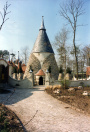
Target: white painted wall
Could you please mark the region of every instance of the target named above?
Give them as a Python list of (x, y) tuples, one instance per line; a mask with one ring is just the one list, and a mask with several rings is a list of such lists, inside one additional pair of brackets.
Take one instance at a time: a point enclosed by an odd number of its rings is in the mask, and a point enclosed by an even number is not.
[[(9, 76), (9, 81), (8, 81), (10, 85), (16, 88), (33, 88), (33, 77), (31, 76), (32, 77), (21, 80), (17, 80), (10, 77)], [(17, 85), (18, 85), (18, 86), (17, 87)]]
[(13, 68), (12, 65), (9, 65), (9, 76), (12, 77)]
[[(83, 86), (87, 86), (85, 87), (89, 86), (90, 88), (90, 80), (83, 80), (71, 81), (70, 79), (69, 83), (70, 82), (69, 86), (72, 87), (76, 87), (81, 86), (82, 81), (84, 84)], [(60, 85), (61, 83), (61, 81), (55, 80), (54, 83), (49, 83), (49, 85)]]
[(90, 86), (90, 80), (77, 80), (79, 81), (75, 80), (77, 81), (70, 81), (70, 87), (75, 86), (76, 86), (76, 87), (81, 85), (82, 81), (84, 84), (83, 86)]
[(1, 59), (0, 60), (0, 65), (4, 65), (6, 68), (8, 66), (7, 62), (5, 60)]

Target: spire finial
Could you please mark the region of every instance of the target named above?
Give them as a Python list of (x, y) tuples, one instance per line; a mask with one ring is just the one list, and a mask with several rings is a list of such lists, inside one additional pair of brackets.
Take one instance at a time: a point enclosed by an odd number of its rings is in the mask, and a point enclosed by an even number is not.
[(9, 63), (10, 61), (10, 52), (9, 54)]
[(44, 17), (45, 16), (42, 16), (42, 22)]
[(18, 63), (19, 61), (19, 50), (18, 52)]
[(45, 16), (42, 16), (42, 21), (41, 25), (40, 30), (46, 30), (44, 25), (44, 21), (43, 17)]

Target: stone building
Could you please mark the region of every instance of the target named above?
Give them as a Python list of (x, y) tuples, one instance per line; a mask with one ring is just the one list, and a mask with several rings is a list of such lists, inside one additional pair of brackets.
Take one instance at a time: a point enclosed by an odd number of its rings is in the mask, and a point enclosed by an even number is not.
[[(21, 64), (23, 63), (17, 59), (17, 60), (13, 62), (12, 59), (10, 62), (10, 60), (7, 62), (9, 66), (9, 76), (15, 79), (20, 80), (20, 78), (23, 79), (23, 75), (24, 75), (26, 69), (26, 65), (25, 64)], [(20, 73), (20, 69), (21, 67), (21, 71)]]
[(87, 79), (90, 79), (90, 67), (89, 65), (86, 69), (86, 75)]
[[(44, 21), (42, 16), (42, 22), (41, 26), (39, 30), (39, 33), (33, 48), (29, 58), (29, 60), (27, 64), (27, 66), (24, 77), (27, 78), (28, 78), (28, 77), (30, 73), (30, 71), (33, 71), (34, 77), (34, 85), (37, 84), (41, 85), (45, 83), (45, 79), (46, 69), (47, 71), (50, 67), (51, 71), (51, 78), (54, 78), (55, 80), (58, 79), (58, 75), (59, 73), (57, 64), (54, 56), (54, 52), (51, 45), (48, 37), (46, 31), (44, 24)], [(41, 75), (41, 72), (43, 72), (43, 75)], [(40, 72), (39, 71), (40, 69)], [(40, 76), (39, 74), (40, 73)], [(37, 76), (38, 75), (38, 78)]]

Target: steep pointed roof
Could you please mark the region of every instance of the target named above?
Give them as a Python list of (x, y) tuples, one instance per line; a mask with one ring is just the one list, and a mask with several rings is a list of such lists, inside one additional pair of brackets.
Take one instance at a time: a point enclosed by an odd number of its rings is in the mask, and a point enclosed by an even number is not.
[(41, 26), (39, 30), (45, 30), (46, 31), (44, 24), (44, 20), (42, 15), (42, 21)]
[(39, 33), (33, 48), (32, 53), (45, 52), (54, 53), (54, 52), (51, 45), (48, 37), (46, 31), (44, 24), (44, 21), (42, 16), (42, 22), (41, 26), (39, 30)]
[(41, 68), (36, 74), (36, 76), (45, 76), (45, 74), (43, 70)]

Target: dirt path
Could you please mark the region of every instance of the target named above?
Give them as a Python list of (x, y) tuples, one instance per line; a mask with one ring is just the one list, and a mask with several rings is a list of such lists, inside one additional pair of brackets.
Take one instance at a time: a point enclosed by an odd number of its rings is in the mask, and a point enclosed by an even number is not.
[[(44, 87), (38, 87), (34, 89), (16, 89), (16, 90), (13, 96), (9, 99), (8, 103), (6, 103), (8, 107), (12, 109), (19, 117), (25, 126), (28, 132), (90, 132), (90, 116), (85, 115), (74, 110), (70, 108), (70, 106), (61, 102), (49, 95), (44, 91)], [(0, 95), (0, 102), (5, 100), (6, 99), (6, 95)]]

